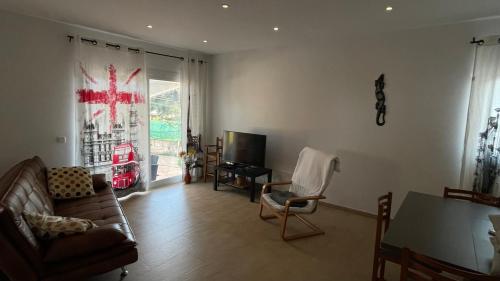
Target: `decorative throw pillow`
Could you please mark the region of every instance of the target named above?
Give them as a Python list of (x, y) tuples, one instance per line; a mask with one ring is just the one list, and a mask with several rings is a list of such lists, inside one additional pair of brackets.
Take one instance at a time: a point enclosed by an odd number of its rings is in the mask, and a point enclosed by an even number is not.
[(55, 199), (67, 199), (91, 196), (95, 195), (95, 192), (93, 188), (92, 178), (88, 169), (81, 167), (64, 167), (60, 168), (53, 168), (48, 171), (48, 187), (50, 195)]
[(51, 239), (64, 236), (78, 233), (82, 233), (90, 229), (97, 227), (97, 225), (90, 220), (86, 219), (72, 218), (69, 217), (53, 216), (42, 214), (38, 214), (24, 211), (23, 215), (34, 234), (39, 238), (44, 239)]

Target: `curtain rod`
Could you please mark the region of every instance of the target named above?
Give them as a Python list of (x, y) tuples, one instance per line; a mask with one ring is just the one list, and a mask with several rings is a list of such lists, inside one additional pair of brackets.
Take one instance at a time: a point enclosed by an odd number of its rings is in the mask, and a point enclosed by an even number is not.
[(476, 40), (475, 36), (474, 38), (473, 36), (472, 41), (470, 41), (470, 44), (476, 44), (480, 46), (484, 44), (485, 42), (485, 41), (481, 39), (482, 40)]
[[(178, 60), (184, 61), (185, 59), (184, 57), (171, 55), (148, 51), (145, 51), (145, 53), (155, 55), (173, 58), (180, 59)], [(90, 43), (93, 45), (97, 45), (97, 40), (93, 39), (81, 38), (81, 41), (85, 42)], [(114, 48), (119, 49), (122, 47), (118, 44), (108, 43), (106, 43), (106, 47), (112, 47)], [(129, 46), (128, 50), (134, 52), (139, 53), (141, 49), (135, 48), (130, 48)], [(74, 36), (70, 35), (66, 35), (70, 43), (74, 38)], [(198, 60), (198, 62), (202, 64), (207, 62), (202, 60)], [(196, 60), (191, 58), (191, 62), (195, 62)]]

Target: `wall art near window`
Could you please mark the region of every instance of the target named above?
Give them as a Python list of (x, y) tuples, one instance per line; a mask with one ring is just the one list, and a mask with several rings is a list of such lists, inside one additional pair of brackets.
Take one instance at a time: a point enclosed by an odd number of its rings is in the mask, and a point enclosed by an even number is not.
[(377, 80), (375, 82), (376, 91), (375, 93), (377, 101), (375, 107), (377, 111), (376, 120), (376, 124), (379, 126), (383, 126), (385, 123), (385, 116), (386, 112), (385, 97), (384, 89), (385, 85), (384, 78), (384, 74), (381, 74)]

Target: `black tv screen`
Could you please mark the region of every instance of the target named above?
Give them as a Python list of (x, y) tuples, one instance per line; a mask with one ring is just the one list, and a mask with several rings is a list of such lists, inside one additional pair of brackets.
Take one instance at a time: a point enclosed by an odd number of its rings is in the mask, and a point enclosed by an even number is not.
[(264, 167), (265, 163), (266, 137), (265, 135), (254, 134), (229, 131), (224, 131), (223, 148), (223, 154), (222, 158), (223, 162), (252, 165), (255, 166)]

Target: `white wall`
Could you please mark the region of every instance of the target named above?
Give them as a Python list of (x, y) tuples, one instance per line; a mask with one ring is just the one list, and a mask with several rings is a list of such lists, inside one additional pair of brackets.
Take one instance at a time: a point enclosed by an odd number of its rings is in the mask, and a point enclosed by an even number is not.
[[(110, 34), (63, 24), (35, 18), (18, 15), (0, 11), (0, 125), (1, 139), (0, 174), (19, 161), (34, 155), (40, 155), (48, 166), (74, 165), (75, 145), (74, 106), (72, 82), (73, 72), (73, 61), (72, 46), (65, 37), (69, 34), (79, 34), (89, 37), (146, 49), (151, 51), (181, 56), (195, 54), (187, 51), (164, 47)], [(157, 56), (147, 56), (147, 64), (159, 69), (166, 59)], [(67, 143), (56, 143), (56, 136), (67, 136)]]
[[(222, 129), (261, 133), (268, 135), (267, 165), (275, 170), (280, 177), (289, 177), (293, 170), (299, 150), (307, 145), (337, 154), (340, 158), (342, 172), (335, 175), (331, 186), (325, 193), (328, 202), (372, 213), (376, 213), (376, 198), (389, 191), (394, 192), (395, 199), (394, 206), (398, 208), (407, 192), (411, 190), (440, 195), (444, 186), (458, 186), (474, 49), (468, 42), (473, 37), (498, 33), (499, 20), (493, 20), (352, 38), (339, 38), (314, 42), (298, 42), (295, 46), (240, 52), (215, 56), (212, 65), (211, 138), (222, 134)], [(374, 81), (382, 72), (386, 75), (387, 124), (381, 128), (375, 124), (375, 108)]]

